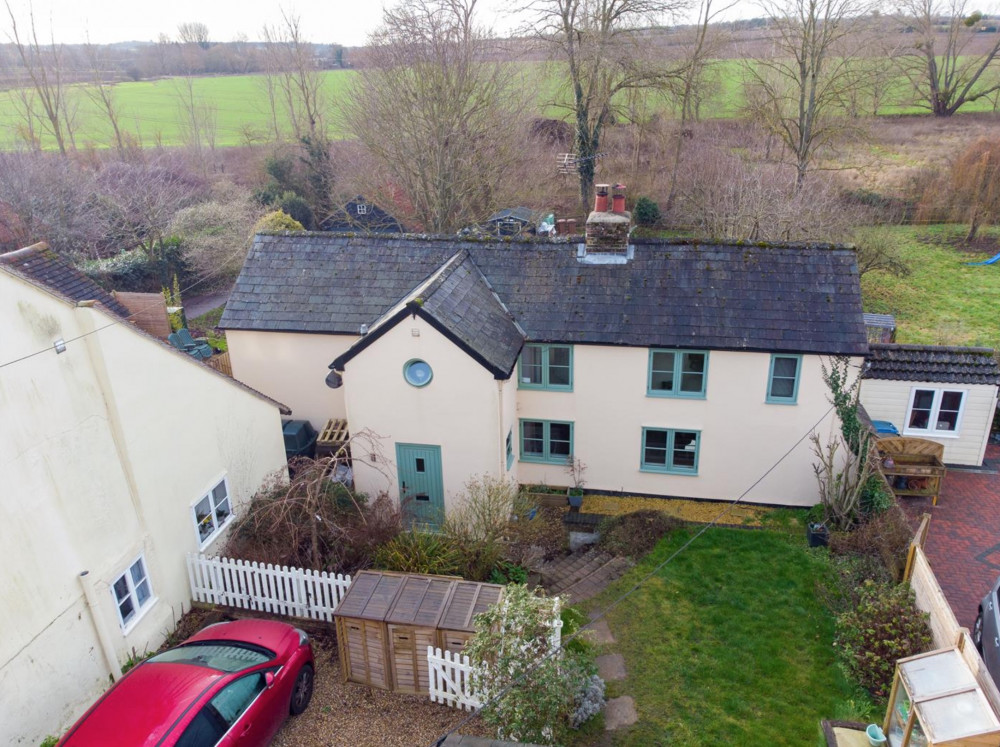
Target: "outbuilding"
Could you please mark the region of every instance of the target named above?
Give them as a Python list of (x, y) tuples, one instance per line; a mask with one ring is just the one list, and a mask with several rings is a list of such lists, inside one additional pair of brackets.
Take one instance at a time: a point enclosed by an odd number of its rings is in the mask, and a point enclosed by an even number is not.
[(503, 586), (467, 581), (453, 577), (396, 573), (384, 571), (361, 571), (354, 579), (344, 598), (334, 613), (340, 659), (345, 680), (399, 692), (427, 694), (429, 686), (427, 647), (432, 646), (459, 652), (475, 631), (474, 616), (501, 600)]
[(991, 348), (888, 344), (871, 344), (862, 375), (860, 401), (871, 419), (893, 423), (902, 436), (927, 439), (943, 445), (943, 463), (978, 466), (982, 464), (997, 404), (1000, 370)]

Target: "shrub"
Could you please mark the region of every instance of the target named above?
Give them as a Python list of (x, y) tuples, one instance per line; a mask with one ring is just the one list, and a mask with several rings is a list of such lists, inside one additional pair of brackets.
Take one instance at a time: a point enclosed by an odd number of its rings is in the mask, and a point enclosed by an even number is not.
[(54, 747), (58, 744), (59, 738), (52, 736), (46, 736), (42, 741), (38, 747)]
[(549, 560), (563, 553), (568, 547), (568, 536), (562, 521), (566, 508), (539, 507), (534, 518), (527, 520), (521, 519), (508, 525), (505, 536), (504, 552), (506, 559), (529, 568), (534, 568), (544, 560)]
[(265, 231), (301, 231), (305, 230), (302, 224), (297, 221), (281, 210), (276, 210), (263, 216), (254, 226), (254, 233)]
[(403, 532), (375, 550), (374, 567), (392, 571), (426, 574), (459, 575), (462, 571), (462, 555), (451, 539), (442, 534), (411, 529)]
[(648, 197), (642, 196), (637, 199), (634, 206), (633, 215), (637, 225), (644, 227), (651, 227), (658, 223), (661, 218), (661, 212), (658, 204)]
[(581, 691), (576, 694), (574, 701), (575, 708), (570, 717), (570, 727), (576, 729), (592, 717), (600, 713), (604, 704), (605, 684), (599, 675), (593, 674), (583, 682)]
[(643, 510), (619, 516), (611, 517), (602, 521), (599, 527), (600, 537), (599, 546), (607, 552), (616, 555), (637, 558), (649, 553), (662, 538), (681, 524), (680, 520), (655, 510)]
[(831, 551), (836, 554), (852, 554), (877, 558), (892, 577), (898, 580), (902, 577), (909, 545), (912, 538), (912, 531), (905, 514), (898, 505), (894, 505), (880, 514), (873, 516), (850, 532), (834, 534), (831, 540)]
[(587, 654), (564, 650), (553, 654), (549, 647), (550, 621), (552, 600), (536, 596), (523, 585), (507, 586), (503, 601), (475, 618), (477, 632), (464, 649), (474, 666), (473, 687), (486, 701), (499, 696), (480, 711), (482, 719), (497, 730), (498, 739), (549, 744), (563, 744), (570, 729), (597, 710), (604, 693), (593, 679), (596, 672), (592, 657)]
[(509, 561), (500, 561), (490, 574), (487, 580), (491, 583), (505, 585), (513, 583), (522, 584), (526, 583), (528, 574), (527, 569), (520, 565)]
[(280, 209), (305, 228), (311, 230), (314, 225), (314, 219), (313, 212), (306, 200), (297, 194), (289, 191), (282, 194), (277, 204)]
[(896, 660), (927, 651), (932, 643), (927, 614), (919, 611), (915, 605), (912, 591), (906, 585), (886, 586), (867, 581), (860, 591), (860, 602), (855, 609), (838, 616), (836, 644), (841, 651), (852, 676), (876, 698), (882, 699), (887, 697), (891, 686)]
[(121, 252), (109, 258), (84, 262), (81, 268), (86, 275), (106, 289), (133, 292), (160, 292), (162, 288), (171, 284), (173, 278), (177, 277), (182, 285), (186, 285), (190, 277), (187, 264), (183, 256), (182, 241), (176, 237), (170, 237), (158, 242), (155, 257), (142, 247)]

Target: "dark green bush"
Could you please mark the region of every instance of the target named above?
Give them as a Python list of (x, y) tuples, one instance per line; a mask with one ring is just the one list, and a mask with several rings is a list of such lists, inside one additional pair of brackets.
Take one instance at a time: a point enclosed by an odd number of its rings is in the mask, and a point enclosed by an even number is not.
[(505, 585), (513, 583), (523, 584), (526, 583), (528, 574), (527, 569), (520, 565), (509, 561), (500, 561), (492, 570), (487, 580), (491, 583)]
[(661, 212), (658, 204), (648, 197), (640, 196), (634, 205), (633, 216), (637, 225), (644, 227), (651, 227), (658, 223), (661, 218)]
[(107, 290), (135, 292), (159, 292), (165, 287), (171, 287), (176, 276), (181, 286), (186, 286), (190, 278), (189, 270), (183, 256), (183, 244), (179, 237), (169, 237), (157, 243), (155, 252), (151, 254), (143, 247), (122, 252), (107, 259), (93, 260), (83, 263), (81, 270), (90, 278)]
[(660, 539), (681, 524), (680, 520), (655, 510), (643, 510), (603, 520), (599, 526), (600, 538), (598, 545), (607, 552), (616, 555), (635, 558), (641, 557), (653, 549)]
[(891, 508), (895, 503), (894, 496), (887, 486), (880, 474), (872, 474), (867, 481), (860, 497), (860, 507), (863, 515), (872, 516), (883, 513)]
[(932, 644), (927, 615), (916, 608), (912, 592), (907, 585), (887, 586), (868, 581), (861, 587), (858, 607), (838, 616), (836, 644), (844, 657), (847, 667), (856, 680), (876, 698), (883, 699), (888, 696), (892, 681), (896, 660), (927, 651)]
[(463, 569), (461, 553), (447, 537), (441, 534), (410, 530), (401, 533), (385, 544), (377, 548), (374, 555), (374, 566), (384, 570), (413, 573), (451, 575), (460, 575)]
[(314, 218), (312, 209), (304, 198), (293, 192), (284, 192), (280, 198), (277, 205), (280, 209), (302, 225), (307, 230), (312, 230), (314, 227)]

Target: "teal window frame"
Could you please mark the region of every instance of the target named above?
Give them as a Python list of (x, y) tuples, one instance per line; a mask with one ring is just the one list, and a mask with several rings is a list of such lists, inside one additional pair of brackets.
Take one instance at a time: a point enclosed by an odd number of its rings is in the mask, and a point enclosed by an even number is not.
[[(566, 465), (574, 455), (574, 423), (570, 421), (540, 420), (539, 419), (526, 418), (519, 421), (520, 452), (520, 461), (527, 462)], [(551, 450), (551, 425), (564, 425), (569, 427), (569, 454), (553, 454)], [(542, 425), (543, 453), (525, 452), (525, 427), (526, 423), (538, 423)]]
[[(541, 383), (524, 382), (524, 350), (518, 360), (518, 389), (525, 389), (544, 390), (551, 391), (573, 391), (573, 346), (564, 344), (552, 344), (528, 343), (524, 345), (525, 350), (538, 350), (540, 355)], [(554, 384), (550, 383), (551, 373), (551, 353), (552, 349), (565, 349), (568, 353), (568, 384)]]
[[(769, 404), (778, 404), (793, 405), (797, 404), (797, 398), (802, 369), (802, 355), (792, 354), (771, 354), (765, 401)], [(792, 395), (790, 397), (773, 395), (772, 391), (775, 375), (775, 364), (778, 359), (792, 359), (796, 361), (796, 370), (793, 385)], [(786, 379), (789, 377), (780, 377)]]
[(510, 470), (514, 461), (513, 440), (513, 432), (510, 428), (506, 438), (506, 466), (507, 470)]
[[(709, 368), (709, 351), (661, 348), (651, 348), (649, 351), (647, 371), (647, 396), (676, 398), (705, 399), (706, 397)], [(704, 355), (703, 371), (686, 373), (699, 373), (702, 377), (702, 385), (700, 391), (679, 391), (679, 385), (685, 372), (683, 367), (684, 355)], [(670, 390), (666, 390), (653, 387), (653, 381), (654, 369), (654, 357), (658, 354), (672, 354), (674, 358), (672, 373), (674, 383), (678, 381), (678, 386)]]
[[(698, 472), (702, 434), (700, 430), (680, 428), (673, 429), (669, 428), (643, 427), (640, 446), (640, 471), (657, 473), (696, 476)], [(688, 434), (692, 433), (696, 435), (693, 467), (674, 465), (675, 440), (678, 433)], [(647, 435), (651, 432), (666, 434), (665, 451), (665, 464), (647, 462), (646, 458), (647, 446)]]

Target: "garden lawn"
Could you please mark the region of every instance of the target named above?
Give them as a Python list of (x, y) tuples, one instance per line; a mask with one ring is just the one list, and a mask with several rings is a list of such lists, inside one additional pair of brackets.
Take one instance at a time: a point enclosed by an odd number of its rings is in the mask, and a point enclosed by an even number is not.
[[(633, 727), (615, 734), (615, 745), (815, 745), (821, 719), (855, 717), (857, 690), (840, 670), (833, 647), (834, 622), (816, 591), (831, 572), (825, 551), (807, 550), (804, 536), (783, 531), (711, 528), (609, 614), (609, 624), (618, 642), (611, 648), (624, 655), (628, 675), (625, 681), (609, 683), (608, 698), (626, 694), (635, 698), (639, 721)], [(598, 610), (619, 596), (689, 539), (694, 529), (682, 529), (665, 538), (652, 553), (592, 602)]]
[(897, 326), (897, 343), (1000, 346), (1000, 317), (997, 313), (996, 300), (1000, 295), (1000, 265), (970, 266), (965, 263), (986, 259), (1000, 251), (997, 229), (981, 229), (982, 244), (977, 243), (977, 250), (965, 249), (962, 243), (968, 226), (956, 225), (900, 226), (894, 229), (902, 257), (911, 266), (910, 276), (899, 278), (882, 273), (867, 273), (862, 280), (863, 305), (866, 312), (895, 314)]

